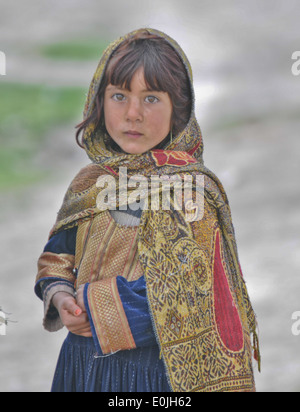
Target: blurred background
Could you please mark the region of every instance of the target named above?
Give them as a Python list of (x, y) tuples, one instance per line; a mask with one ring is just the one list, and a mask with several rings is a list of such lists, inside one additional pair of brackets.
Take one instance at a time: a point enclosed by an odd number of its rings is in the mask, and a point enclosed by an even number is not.
[(0, 336), (0, 392), (49, 392), (60, 347), (66, 334), (65, 330), (51, 335), (42, 328), (43, 306), (33, 293), (37, 260), (46, 242), (66, 189), (75, 173), (90, 161), (75, 143), (75, 125), (81, 121), (86, 92), (103, 50), (109, 42), (136, 28), (149, 27), (160, 29), (176, 39), (188, 55), (193, 68), (197, 101), (197, 117), (202, 129), (205, 145), (205, 163), (222, 181), (230, 199), (243, 271), (259, 322), (262, 363), (262, 373), (255, 372), (258, 392), (298, 392), (300, 388), (300, 337), (292, 334), (292, 314), (300, 310), (300, 197), (299, 188), (300, 166), (300, 77), (292, 74), (292, 54), (300, 49), (300, 4), (298, 0), (151, 0), (109, 0), (45, 0), (9, 1), (0, 0), (0, 50), (6, 54), (6, 75), (0, 77), (0, 307), (11, 315), (6, 331), (6, 336)]

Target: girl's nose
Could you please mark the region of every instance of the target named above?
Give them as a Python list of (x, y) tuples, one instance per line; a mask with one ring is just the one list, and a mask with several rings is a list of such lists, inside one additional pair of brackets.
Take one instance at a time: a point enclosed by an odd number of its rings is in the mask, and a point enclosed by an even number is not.
[(143, 120), (143, 113), (142, 106), (139, 100), (140, 99), (131, 99), (128, 103), (128, 109), (127, 107), (126, 117), (128, 121), (132, 121), (134, 122)]

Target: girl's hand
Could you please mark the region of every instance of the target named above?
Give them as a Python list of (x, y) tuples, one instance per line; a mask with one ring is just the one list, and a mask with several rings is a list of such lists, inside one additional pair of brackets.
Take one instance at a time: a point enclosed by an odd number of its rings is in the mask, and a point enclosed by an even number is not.
[(64, 292), (59, 292), (55, 294), (52, 300), (54, 305), (58, 311), (62, 322), (67, 329), (72, 333), (78, 335), (86, 337), (92, 337), (92, 334), (89, 319), (83, 303), (83, 287), (82, 290), (80, 288), (79, 299), (80, 304), (78, 304), (75, 298), (69, 294)]
[(77, 295), (76, 300), (77, 304), (82, 311), (85, 312), (86, 312), (84, 301), (83, 293), (84, 289), (84, 285), (80, 285), (77, 291)]

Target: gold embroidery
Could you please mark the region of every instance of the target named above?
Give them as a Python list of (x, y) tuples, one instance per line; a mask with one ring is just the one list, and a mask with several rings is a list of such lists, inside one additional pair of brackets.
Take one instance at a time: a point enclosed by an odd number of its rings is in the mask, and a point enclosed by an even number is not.
[(103, 353), (106, 354), (122, 350), (134, 349), (136, 347), (131, 332), (123, 306), (118, 293), (116, 282), (116, 278), (103, 280), (101, 283), (96, 282), (89, 285), (88, 296), (94, 327)]
[(133, 349), (136, 347), (131, 332), (118, 292), (115, 278), (112, 279), (106, 279), (100, 283), (96, 282), (89, 285), (88, 297), (95, 330), (103, 353), (106, 354), (118, 351), (118, 350)]
[(138, 242), (138, 227), (128, 227), (118, 225), (113, 219), (107, 211), (96, 216), (92, 222), (85, 222), (79, 225), (77, 237), (76, 262), (81, 262), (79, 266), (77, 285), (95, 282), (99, 280), (108, 279), (117, 276), (122, 276), (131, 281), (136, 280), (144, 274), (139, 262), (137, 240)]
[(63, 279), (69, 281), (73, 283), (75, 282), (75, 277), (73, 273), (74, 263), (74, 256), (66, 254), (57, 254), (49, 252), (43, 252), (38, 261), (38, 274), (36, 278), (37, 283), (40, 279), (47, 278), (56, 278)]
[(79, 262), (77, 286), (88, 283), (88, 300), (94, 328), (103, 353), (108, 354), (116, 351), (135, 348), (135, 344), (117, 288), (116, 281), (116, 276), (123, 276), (129, 281), (136, 280), (144, 274), (138, 258), (138, 227), (131, 227), (121, 226), (116, 223), (107, 211), (96, 216), (93, 220), (80, 223), (77, 234), (76, 262)]

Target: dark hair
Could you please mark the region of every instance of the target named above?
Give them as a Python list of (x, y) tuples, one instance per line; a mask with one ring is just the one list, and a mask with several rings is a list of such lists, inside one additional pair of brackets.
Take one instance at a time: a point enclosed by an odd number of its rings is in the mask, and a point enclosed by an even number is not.
[(124, 87), (129, 90), (133, 76), (140, 67), (144, 67), (144, 73), (146, 85), (151, 90), (166, 92), (169, 94), (173, 106), (172, 121), (172, 130), (174, 137), (183, 130), (189, 120), (191, 112), (191, 96), (190, 83), (186, 69), (181, 59), (173, 47), (164, 39), (147, 31), (143, 31), (138, 33), (133, 37), (123, 42), (116, 50), (111, 57), (100, 85), (96, 98), (96, 105), (90, 116), (77, 126), (76, 139), (77, 143), (83, 148), (83, 144), (79, 140), (80, 133), (92, 122), (96, 122), (96, 127), (105, 129), (103, 108), (104, 94), (106, 87), (110, 84)]

